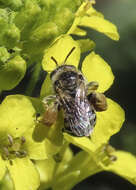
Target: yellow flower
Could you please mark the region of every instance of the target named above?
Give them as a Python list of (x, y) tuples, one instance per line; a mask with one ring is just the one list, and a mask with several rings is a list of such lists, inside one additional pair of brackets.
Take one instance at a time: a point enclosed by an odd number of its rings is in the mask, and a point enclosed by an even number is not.
[[(110, 137), (111, 136), (119, 131), (124, 121), (124, 112), (119, 105), (112, 100), (108, 98), (107, 100), (108, 104), (108, 108), (107, 111), (97, 113), (97, 122), (91, 137), (91, 142), (96, 146), (100, 146), (108, 142), (108, 141)], [(46, 70), (50, 71), (55, 70), (56, 66), (51, 58), (52, 55), (57, 61), (59, 65), (61, 65), (69, 51), (73, 48), (71, 47), (76, 47), (74, 52), (71, 55), (68, 60), (66, 64), (78, 66), (80, 57), (80, 49), (78, 43), (75, 41), (69, 36), (62, 36), (61, 38), (57, 39), (54, 43), (50, 48), (46, 50), (45, 55), (43, 59), (43, 68)], [(84, 60), (82, 64), (82, 71), (84, 75), (88, 82), (94, 81), (98, 82), (100, 87), (98, 89), (99, 92), (105, 92), (112, 84), (114, 80), (114, 76), (109, 65), (98, 55), (93, 52), (91, 52)], [(46, 92), (43, 88), (41, 92), (42, 94), (43, 90), (45, 94)], [(45, 85), (52, 85), (49, 81), (49, 83)], [(80, 141), (79, 138), (78, 141)], [(49, 91), (48, 94), (49, 96)]]
[[(55, 190), (60, 189), (65, 183), (69, 184), (66, 189), (71, 189), (75, 184), (89, 176), (104, 170), (108, 171), (112, 171), (117, 174), (125, 178), (136, 185), (136, 171), (133, 167), (134, 164), (136, 164), (136, 158), (132, 155), (126, 152), (120, 151), (116, 151), (108, 145), (111, 136), (118, 132), (122, 126), (125, 119), (125, 114), (122, 108), (115, 102), (109, 98), (107, 98), (108, 105), (108, 109), (103, 112), (97, 112), (97, 121), (95, 126), (91, 135), (91, 139), (84, 137), (74, 137), (64, 132), (64, 138), (67, 142), (72, 143), (80, 147), (83, 151), (74, 156), (70, 163), (68, 164), (68, 168), (63, 170), (63, 172), (56, 176), (55, 181), (52, 185)], [(51, 47), (46, 50), (45, 53), (42, 64), (44, 69), (50, 73), (50, 72), (57, 67), (51, 59), (51, 55), (57, 60), (59, 66), (62, 64), (66, 56), (73, 47), (77, 47), (75, 49), (65, 64), (73, 65), (78, 67), (79, 62), (80, 58), (80, 50), (78, 41), (74, 41), (70, 36), (66, 35), (60, 37), (53, 43)], [(82, 71), (84, 75), (88, 82), (93, 81), (97, 81), (99, 84), (98, 92), (105, 92), (112, 85), (114, 80), (114, 76), (110, 67), (99, 55), (93, 51), (83, 60), (82, 67)], [(47, 96), (53, 93), (52, 84), (50, 80), (49, 73), (47, 78), (44, 83), (41, 92), (41, 97)], [(63, 124), (60, 121), (59, 126), (59, 134), (62, 134), (61, 129)], [(55, 124), (51, 127), (55, 128)], [(59, 137), (56, 136), (54, 139)], [(47, 130), (52, 130), (51, 128)]]
[(118, 34), (116, 26), (104, 18), (103, 14), (97, 11), (93, 8), (92, 4), (94, 4), (94, 0), (93, 2), (86, 1), (82, 3), (82, 4), (78, 10), (76, 14), (76, 17), (74, 21), (72, 26), (71, 27), (68, 32), (68, 34), (72, 34), (82, 36), (86, 35), (86, 31), (82, 28), (84, 27), (88, 27), (97, 31), (104, 34), (110, 38), (117, 41), (118, 39), (119, 41), (119, 34)]
[(24, 190), (28, 189), (35, 190), (37, 189), (40, 183), (39, 173), (37, 171), (32, 161), (33, 160), (41, 160), (49, 158), (45, 149), (45, 142), (35, 142), (32, 135), (35, 124), (35, 110), (31, 102), (28, 97), (21, 95), (10, 95), (5, 98), (0, 106), (0, 168), (1, 172), (0, 173), (0, 179), (1, 181), (6, 173), (10, 174), (10, 178), (13, 182), (15, 190)]
[[(61, 143), (57, 144), (57, 150), (55, 153), (60, 151), (63, 146), (63, 141), (74, 144), (82, 149), (77, 155), (73, 156), (70, 161), (66, 163), (61, 165), (61, 172), (54, 175), (51, 180), (50, 186), (52, 186), (53, 190), (58, 190), (63, 188), (65, 190), (70, 190), (73, 186), (87, 177), (104, 170), (113, 172), (117, 174), (130, 181), (131, 183), (136, 184), (136, 170), (134, 166), (136, 163), (136, 157), (127, 152), (121, 151), (117, 151), (109, 145), (110, 137), (119, 131), (125, 119), (125, 114), (123, 109), (115, 102), (109, 98), (107, 98), (108, 108), (105, 112), (96, 112), (97, 118), (96, 124), (91, 134), (91, 138), (83, 137), (74, 137), (66, 133), (62, 133), (61, 129), (63, 124), (61, 120), (55, 124), (49, 129), (44, 131), (51, 131), (50, 136), (45, 136), (50, 140), (50, 144), (55, 148), (54, 141), (58, 142), (58, 133), (61, 138)], [(50, 78), (50, 72), (57, 68), (56, 67), (55, 63), (51, 58), (52, 55), (57, 61), (58, 65), (61, 65), (72, 48), (75, 47), (75, 49), (65, 64), (72, 65), (78, 68), (80, 67), (84, 75), (88, 82), (97, 81), (99, 84), (98, 92), (103, 93), (108, 90), (113, 83), (114, 79), (114, 76), (110, 67), (102, 57), (93, 51), (95, 44), (92, 40), (88, 39), (81, 39), (76, 41), (71, 38), (69, 34), (73, 34), (79, 36), (86, 36), (86, 31), (84, 25), (106, 35), (110, 38), (114, 40), (119, 40), (119, 35), (116, 26), (105, 19), (104, 16), (93, 8), (92, 5), (94, 1), (85, 1), (81, 6), (77, 12), (76, 17), (72, 25), (67, 34), (67, 35), (63, 35), (58, 38), (54, 42), (45, 52), (42, 63), (43, 67), (48, 73), (47, 77), (43, 84), (41, 91), (41, 97), (47, 96), (54, 93), (52, 85)], [(88, 51), (92, 50), (86, 57), (83, 62), (79, 64), (80, 58), (80, 54)], [(55, 167), (59, 165), (55, 163)]]

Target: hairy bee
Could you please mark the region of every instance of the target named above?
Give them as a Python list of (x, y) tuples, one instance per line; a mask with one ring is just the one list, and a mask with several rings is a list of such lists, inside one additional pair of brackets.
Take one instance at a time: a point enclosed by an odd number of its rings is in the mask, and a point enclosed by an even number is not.
[[(75, 47), (73, 47), (65, 59), (63, 64), (62, 65), (57, 67), (54, 71), (51, 72), (50, 77), (52, 81), (54, 90), (55, 91), (55, 95), (44, 98), (43, 102), (46, 107), (46, 111), (44, 114), (43, 120), (44, 124), (49, 125), (53, 124), (57, 117), (58, 107), (59, 109), (63, 109), (64, 115), (64, 132), (67, 132), (72, 135), (75, 136), (81, 137), (82, 136), (89, 136), (93, 129), (95, 125), (96, 121), (96, 116), (95, 109), (96, 111), (98, 106), (99, 108), (99, 112), (102, 106), (103, 108), (100, 98), (97, 102), (98, 96), (94, 96), (94, 92), (98, 87), (98, 83), (96, 82), (92, 82), (88, 84), (87, 84), (85, 79), (83, 75), (75, 66), (71, 65), (67, 65), (65, 64), (68, 58), (71, 54), (74, 51)], [(50, 99), (54, 100), (52, 104), (49, 105), (51, 106), (47, 106), (49, 100), (52, 100)], [(50, 58), (58, 65), (56, 59), (53, 57)]]

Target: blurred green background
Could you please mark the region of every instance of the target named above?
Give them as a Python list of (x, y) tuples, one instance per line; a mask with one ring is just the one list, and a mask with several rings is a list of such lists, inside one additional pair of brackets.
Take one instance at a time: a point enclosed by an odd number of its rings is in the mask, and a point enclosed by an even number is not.
[[(112, 137), (110, 142), (115, 148), (124, 150), (128, 151), (136, 155), (136, 0), (96, 0), (95, 8), (104, 14), (105, 18), (115, 24), (119, 30), (120, 38), (119, 42), (115, 42), (102, 35), (95, 32), (90, 31), (90, 36), (96, 43), (96, 47), (95, 51), (99, 54), (109, 63), (112, 68), (113, 72), (115, 76), (115, 81), (111, 89), (106, 92), (106, 95), (111, 98), (117, 102), (122, 106), (125, 111), (126, 115), (126, 120), (120, 132)], [(122, 190), (136, 190), (136, 187), (131, 184), (123, 179), (110, 173), (104, 172), (89, 178), (83, 182), (77, 185), (73, 190)]]

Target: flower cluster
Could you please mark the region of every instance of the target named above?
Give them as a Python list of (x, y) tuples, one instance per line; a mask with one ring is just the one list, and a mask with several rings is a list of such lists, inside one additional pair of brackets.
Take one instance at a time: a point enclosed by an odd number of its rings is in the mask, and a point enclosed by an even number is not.
[[(33, 81), (37, 81), (37, 74), (35, 78), (35, 73), (37, 73), (39, 68), (41, 68), (41, 61), (43, 54), (44, 49), (48, 47), (59, 35), (67, 33), (72, 24), (75, 17), (75, 13), (80, 6), (83, 0), (64, 0), (66, 1), (50, 0), (7, 0), (0, 2), (0, 30), (1, 28), (0, 37), (0, 91), (5, 90), (9, 90), (15, 87), (21, 80), (24, 76), (26, 71), (26, 67), (28, 67), (32, 64), (36, 62), (36, 68), (33, 69), (34, 71), (32, 78)], [(28, 88), (33, 88), (31, 83)], [(3, 86), (3, 81), (5, 82)]]
[[(59, 66), (63, 63), (70, 50), (75, 46), (75, 49), (68, 59), (66, 64), (73, 65), (77, 68), (80, 68), (85, 77), (88, 82), (97, 81), (99, 84), (98, 92), (103, 93), (109, 89), (114, 80), (114, 76), (110, 67), (103, 58), (94, 52), (95, 43), (86, 36), (86, 26), (104, 34), (114, 40), (119, 40), (119, 35), (115, 26), (105, 19), (103, 15), (95, 10), (92, 5), (95, 1), (69, 0), (60, 1), (56, 0), (38, 0), (10, 1), (2, 1), (0, 12), (0, 24), (5, 27), (0, 37), (0, 42), (3, 43), (0, 48), (0, 91), (12, 89), (21, 81), (26, 71), (27, 63), (27, 59), (32, 63), (36, 60), (48, 74), (42, 85), (39, 98), (33, 98), (29, 96), (21, 95), (10, 95), (6, 97), (0, 105), (0, 178), (1, 182), (0, 187), (3, 190), (44, 190), (50, 188), (54, 190), (68, 190), (72, 189), (74, 185), (86, 178), (104, 170), (116, 173), (132, 183), (136, 185), (136, 160), (135, 156), (127, 152), (119, 150), (115, 150), (109, 143), (110, 137), (120, 131), (125, 118), (124, 110), (115, 102), (107, 97), (108, 110), (101, 112), (96, 112), (97, 117), (96, 124), (90, 138), (86, 137), (74, 137), (69, 134), (61, 132), (64, 125), (62, 109), (59, 111), (57, 119), (55, 123), (49, 127), (39, 121), (45, 111), (42, 101), (43, 98), (54, 94), (50, 73), (56, 68), (56, 63), (51, 59), (52, 55), (57, 61)], [(80, 152), (74, 155), (70, 147), (71, 143), (80, 148)], [(80, 59), (83, 52), (89, 52), (81, 64)], [(71, 35), (81, 37), (75, 40), (71, 37)], [(8, 9), (4, 9), (8, 6), (10, 9), (10, 14)], [(39, 113), (40, 117), (36, 118)], [(10, 38), (5, 37), (6, 35)]]

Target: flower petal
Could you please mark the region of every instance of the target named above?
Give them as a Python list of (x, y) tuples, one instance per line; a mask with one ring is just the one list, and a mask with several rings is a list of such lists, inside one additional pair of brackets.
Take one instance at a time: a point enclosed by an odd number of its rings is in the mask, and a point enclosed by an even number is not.
[(76, 41), (78, 42), (82, 53), (89, 51), (92, 51), (90, 50), (94, 49), (95, 45), (94, 41), (93, 41), (89, 39), (81, 39)]
[(44, 98), (44, 97), (54, 94), (52, 82), (50, 78), (50, 74), (48, 73), (45, 80), (44, 81), (42, 85), (41, 92), (40, 93), (40, 97)]
[(60, 149), (63, 143), (63, 136), (62, 132), (63, 122), (63, 118), (61, 110), (58, 114), (58, 118), (56, 122), (56, 123), (49, 127), (49, 126), (44, 125), (41, 123), (39, 123), (35, 129), (33, 135), (33, 139), (34, 137), (35, 141), (39, 141), (40, 142), (44, 140), (45, 138), (45, 143), (46, 153), (47, 151), (49, 155), (53, 155), (57, 153)]
[(113, 40), (117, 40), (115, 41), (119, 40), (119, 34), (118, 34), (116, 26), (107, 20), (99, 16), (83, 16), (79, 23), (80, 26), (83, 26), (92, 28), (97, 31), (103, 33), (107, 36)]
[(49, 158), (51, 159), (48, 159), (40, 161), (36, 161), (36, 168), (37, 168), (40, 175), (40, 185), (39, 190), (44, 190), (50, 187), (52, 182), (54, 170), (55, 168), (55, 164), (56, 164), (54, 160), (55, 159)]
[(80, 17), (81, 15), (81, 17), (87, 14), (88, 16), (88, 14), (91, 15), (97, 12), (93, 7), (92, 5), (95, 4), (95, 1), (91, 1), (93, 0), (89, 1), (83, 1), (83, 2), (79, 8), (76, 13), (76, 16)]
[(46, 149), (44, 141), (42, 142), (38, 142), (34, 141), (33, 136), (32, 138), (33, 133), (33, 129), (28, 130), (24, 135), (23, 135), (26, 140), (26, 142), (24, 144), (24, 149), (27, 150), (27, 153), (30, 159), (39, 160), (47, 159), (48, 157), (48, 152), (47, 154)]
[(80, 147), (82, 149), (90, 153), (93, 153), (95, 151), (95, 147), (93, 143), (89, 140), (90, 139), (86, 137), (82, 137), (78, 138), (80, 137), (75, 137), (70, 135), (66, 133), (64, 133), (64, 137), (68, 142)]
[(104, 15), (100, 12), (96, 10), (92, 5), (86, 12), (86, 15), (89, 16), (96, 16), (104, 18)]
[(91, 16), (95, 15), (96, 16), (104, 17), (101, 13), (97, 11), (93, 8), (92, 4), (96, 3), (93, 1), (90, 2), (86, 1), (87, 2), (83, 2), (77, 11), (75, 16), (76, 16), (72, 25), (68, 32), (68, 34), (72, 34), (81, 36), (85, 36), (86, 35), (86, 31), (85, 30), (80, 28), (81, 27), (78, 27), (80, 22), (81, 22), (83, 16), (88, 15), (86, 16)]
[(68, 34), (83, 35), (85, 35), (86, 34), (84, 30), (80, 29), (80, 26), (88, 27), (92, 28), (97, 31), (103, 33), (109, 37), (114, 40), (119, 40), (119, 34), (118, 34), (116, 26), (104, 18), (103, 14), (95, 10), (91, 4), (93, 4), (93, 2), (91, 3), (88, 2), (84, 2), (80, 7), (76, 13), (76, 17), (74, 21), (72, 26), (68, 32)]
[(6, 97), (0, 106), (0, 139), (7, 138), (8, 133), (9, 134), (14, 137), (18, 137), (22, 135), (25, 131), (34, 126), (35, 118), (35, 111), (31, 103), (28, 98), (22, 95), (11, 95)]
[(123, 123), (125, 119), (125, 114), (123, 109), (115, 102), (108, 98), (107, 97), (108, 109), (105, 111), (101, 112), (97, 112), (97, 117), (96, 126), (95, 126), (92, 134), (91, 137), (92, 142), (94, 143), (96, 147), (99, 147), (104, 144), (108, 142), (111, 136), (118, 132), (122, 126)]
[(1, 170), (0, 175), (0, 179), (1, 181), (4, 176), (6, 171), (5, 161), (1, 158), (1, 157), (0, 155), (0, 172)]
[(82, 67), (82, 71), (89, 82), (93, 81), (97, 81), (99, 84), (98, 92), (103, 92), (107, 90), (112, 84), (114, 79), (114, 76), (109, 65), (98, 55), (93, 52), (87, 56), (83, 62)]
[(12, 166), (8, 161), (7, 164), (7, 165), (9, 172), (14, 184), (15, 190), (37, 190), (37, 189), (40, 184), (40, 180), (39, 175), (36, 169), (35, 168), (33, 163), (27, 158), (18, 158), (11, 161), (13, 162)]
[(75, 65), (77, 67), (79, 62), (80, 56), (80, 49), (78, 43), (72, 39), (72, 37), (65, 35), (66, 36), (62, 36), (55, 41), (45, 52), (44, 57), (42, 63), (44, 71), (45, 70), (49, 72), (54, 70), (55, 68), (56, 70), (56, 65), (54, 61), (50, 58), (53, 56), (56, 60), (58, 64), (58, 65), (62, 65), (69, 52), (70, 52), (73, 47), (75, 47), (75, 49), (70, 56), (67, 61), (68, 64), (71, 65)]
[(82, 17), (76, 17), (71, 27), (68, 32), (68, 34), (73, 34), (79, 36), (85, 36), (87, 32), (79, 27), (78, 26), (80, 22), (81, 18)]
[(132, 183), (136, 185), (136, 157), (130, 153), (123, 151), (115, 151), (114, 154), (117, 158), (118, 159), (111, 164), (104, 168), (105, 170), (115, 172), (113, 173), (117, 174), (122, 177), (126, 179)]

